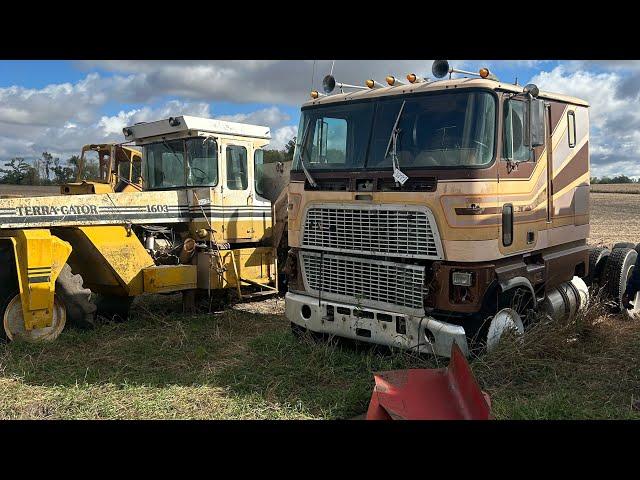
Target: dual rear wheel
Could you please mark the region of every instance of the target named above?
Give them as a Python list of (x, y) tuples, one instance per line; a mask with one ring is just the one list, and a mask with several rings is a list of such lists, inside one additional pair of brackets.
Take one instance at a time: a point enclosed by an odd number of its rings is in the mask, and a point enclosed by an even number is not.
[(602, 247), (592, 248), (590, 260), (590, 286), (600, 291), (611, 313), (622, 313), (633, 319), (640, 319), (640, 291), (630, 301), (632, 308), (628, 309), (621, 301), (626, 289), (627, 283), (631, 276), (640, 250), (640, 244), (636, 245), (625, 242), (621, 242), (614, 245), (611, 251)]

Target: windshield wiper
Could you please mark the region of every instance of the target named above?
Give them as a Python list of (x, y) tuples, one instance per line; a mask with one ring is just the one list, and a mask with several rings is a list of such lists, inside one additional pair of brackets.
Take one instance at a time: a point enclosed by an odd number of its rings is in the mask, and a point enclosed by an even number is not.
[(391, 132), (384, 158), (387, 158), (391, 152), (391, 154), (393, 169), (393, 177), (401, 186), (408, 180), (408, 176), (401, 171), (399, 167), (399, 163), (397, 153), (397, 141), (400, 131), (399, 126), (399, 122), (401, 118), (406, 101), (404, 99)]
[(305, 164), (305, 160), (306, 142), (307, 142), (310, 130), (310, 122), (308, 122), (304, 131), (302, 141), (300, 145), (300, 154), (299, 152), (300, 163), (304, 173), (310, 185), (314, 188), (318, 186)]

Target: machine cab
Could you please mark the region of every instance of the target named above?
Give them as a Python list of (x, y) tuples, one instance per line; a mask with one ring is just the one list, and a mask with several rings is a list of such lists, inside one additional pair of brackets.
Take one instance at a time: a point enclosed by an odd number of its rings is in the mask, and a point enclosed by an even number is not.
[(264, 197), (264, 173), (263, 150), (269, 143), (271, 130), (267, 127), (188, 116), (180, 116), (153, 122), (137, 124), (123, 129), (126, 139), (134, 141), (143, 151), (143, 186), (145, 191), (174, 191), (183, 192), (190, 216), (199, 227), (212, 229), (216, 241), (226, 243), (258, 242), (271, 235), (272, 223), (271, 201)]
[(142, 156), (139, 150), (121, 145), (120, 144), (91, 144), (83, 146), (80, 157), (76, 166), (76, 182), (61, 186), (61, 194), (84, 194), (141, 191), (141, 164)]

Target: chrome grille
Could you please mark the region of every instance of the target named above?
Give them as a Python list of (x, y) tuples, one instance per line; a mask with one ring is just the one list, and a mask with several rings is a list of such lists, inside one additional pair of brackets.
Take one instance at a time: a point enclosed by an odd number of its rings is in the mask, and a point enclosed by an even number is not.
[(434, 218), (429, 209), (425, 207), (386, 205), (325, 205), (307, 209), (302, 238), (302, 247), (328, 251), (430, 259), (442, 259), (442, 249)]
[(383, 308), (401, 306), (423, 314), (422, 286), (424, 275), (424, 266), (400, 264), (327, 254), (322, 255), (317, 252), (301, 252), (305, 282), (308, 289), (317, 295), (321, 288), (323, 297), (332, 297), (352, 303), (357, 302), (360, 298), (366, 305)]

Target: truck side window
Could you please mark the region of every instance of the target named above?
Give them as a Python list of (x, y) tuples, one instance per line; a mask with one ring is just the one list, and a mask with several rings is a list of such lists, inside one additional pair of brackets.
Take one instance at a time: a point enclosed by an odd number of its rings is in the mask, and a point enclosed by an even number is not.
[(248, 186), (247, 161), (247, 151), (245, 147), (236, 145), (230, 145), (226, 147), (227, 188), (233, 190), (246, 190)]
[(347, 120), (339, 118), (324, 117), (317, 119), (314, 131), (313, 143), (311, 147), (310, 163), (331, 164), (345, 165), (346, 161), (347, 141)]
[(254, 172), (255, 190), (257, 194), (262, 195), (264, 194), (264, 153), (262, 149), (256, 149), (254, 152)]
[(575, 116), (575, 112), (569, 111), (567, 115), (568, 125), (568, 139), (569, 147), (572, 148), (576, 146), (576, 129)]
[(505, 103), (504, 114), (503, 158), (515, 161), (527, 161), (531, 160), (531, 150), (524, 144), (525, 126), (525, 102), (514, 100), (509, 100)]

